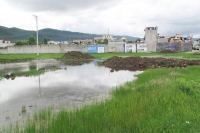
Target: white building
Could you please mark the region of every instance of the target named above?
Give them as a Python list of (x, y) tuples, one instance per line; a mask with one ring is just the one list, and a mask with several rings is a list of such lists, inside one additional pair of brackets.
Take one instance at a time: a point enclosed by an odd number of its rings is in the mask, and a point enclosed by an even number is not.
[(4, 47), (13, 46), (14, 44), (13, 42), (12, 44), (10, 40), (0, 40), (0, 47)]
[(51, 41), (53, 40), (49, 41), (48, 40), (47, 44), (57, 44), (55, 45), (62, 44), (69, 44), (69, 42), (67, 41)]

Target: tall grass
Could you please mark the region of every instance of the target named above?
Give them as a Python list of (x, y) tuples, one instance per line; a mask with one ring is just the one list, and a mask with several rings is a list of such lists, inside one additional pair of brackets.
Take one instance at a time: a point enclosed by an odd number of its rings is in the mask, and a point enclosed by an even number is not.
[(37, 69), (39, 70), (35, 69), (31, 69), (27, 71), (16, 71), (11, 74), (13, 74), (17, 76), (24, 75), (34, 76), (39, 75), (45, 73), (45, 69)]
[(129, 56), (153, 56), (168, 57), (175, 57), (179, 58), (192, 59), (200, 59), (200, 55), (195, 54), (197, 55), (193, 54), (195, 53), (180, 52), (172, 53), (163, 54), (165, 53), (159, 53), (153, 52), (149, 53), (145, 52), (146, 53), (140, 52), (138, 53), (106, 53), (90, 54), (96, 58), (101, 59), (105, 59), (110, 58), (114, 56), (126, 56), (124, 57)]
[(60, 59), (64, 54), (60, 53), (55, 53), (57, 54), (38, 54), (40, 55), (32, 54), (0, 54), (0, 63), (3, 63), (14, 62), (26, 60), (25, 61), (27, 60), (40, 59), (48, 59), (52, 58), (56, 59)]
[(15, 59), (37, 59), (52, 58), (60, 58), (65, 54), (60, 53), (57, 53), (53, 54), (38, 54), (40, 55), (34, 54), (0, 54), (0, 59), (12, 59), (10, 60)]
[[(110, 58), (114, 56), (155, 56), (172, 57), (179, 57), (189, 59), (200, 59), (200, 55), (195, 55), (194, 53), (180, 52), (168, 54), (158, 53), (153, 52), (149, 53), (144, 53), (141, 52), (137, 53), (106, 53), (90, 54), (93, 56), (98, 59), (105, 59)], [(11, 62), (21, 61), (24, 60), (41, 59), (47, 59), (52, 58), (59, 59), (65, 54), (61, 53), (56, 53), (54, 54), (39, 54), (38, 56), (35, 54), (0, 54), (0, 63)]]
[[(177, 68), (173, 69), (168, 69), (164, 68), (158, 69), (149, 69), (139, 75), (137, 81), (129, 82), (113, 91), (111, 99), (80, 108), (77, 108), (73, 110), (61, 110), (57, 113), (50, 113), (46, 110), (37, 121), (34, 119), (26, 121), (28, 122), (24, 129), (24, 132), (29, 133), (41, 133), (46, 132), (50, 133), (71, 132), (80, 133), (84, 132), (91, 133), (100, 133), (137, 132), (147, 133), (150, 132), (178, 132), (182, 133), (187, 132), (200, 132), (200, 81), (200, 77), (198, 73), (200, 70), (200, 66), (193, 66), (181, 69)], [(41, 112), (36, 115), (40, 117)], [(42, 116), (50, 116), (43, 118)]]

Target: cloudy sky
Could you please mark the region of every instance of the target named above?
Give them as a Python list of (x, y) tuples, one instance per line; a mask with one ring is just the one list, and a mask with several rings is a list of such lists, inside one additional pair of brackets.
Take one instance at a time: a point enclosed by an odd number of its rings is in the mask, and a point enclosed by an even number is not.
[(7, 27), (15, 27), (27, 30), (35, 30), (36, 24), (33, 14), (38, 16), (39, 29), (49, 28), (79, 32), (88, 33), (103, 34), (107, 34), (109, 28), (110, 34), (117, 35), (127, 35), (131, 36), (144, 37), (144, 28), (150, 26), (158, 26), (158, 33), (161, 35), (176, 35), (174, 34), (192, 35), (197, 38), (200, 37), (200, 4), (199, 0), (17, 0), (0, 0), (0, 25)]

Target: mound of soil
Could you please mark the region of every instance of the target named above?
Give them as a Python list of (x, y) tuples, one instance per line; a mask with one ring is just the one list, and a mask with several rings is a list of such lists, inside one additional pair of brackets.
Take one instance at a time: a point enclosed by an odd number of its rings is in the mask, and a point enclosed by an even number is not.
[(94, 59), (94, 57), (87, 53), (82, 53), (78, 51), (72, 51), (70, 52), (69, 52), (63, 55), (65, 56), (62, 57), (62, 61), (66, 63), (64, 64), (71, 65), (80, 65), (91, 62), (91, 59)]
[(64, 54), (63, 58), (68, 59), (94, 59), (94, 57), (87, 53), (83, 53), (78, 51), (72, 51), (70, 52), (69, 52), (65, 54)]
[(115, 70), (128, 70), (133, 71), (140, 70), (144, 70), (148, 68), (152, 68), (167, 67), (171, 68), (176, 67), (185, 67), (189, 65), (200, 65), (200, 60), (193, 60), (175, 59), (157, 58), (138, 57), (127, 57), (125, 58), (121, 57), (117, 57), (115, 56), (101, 63), (101, 65), (111, 68), (111, 72)]
[(168, 50), (164, 50), (159, 53), (176, 53), (174, 51)]

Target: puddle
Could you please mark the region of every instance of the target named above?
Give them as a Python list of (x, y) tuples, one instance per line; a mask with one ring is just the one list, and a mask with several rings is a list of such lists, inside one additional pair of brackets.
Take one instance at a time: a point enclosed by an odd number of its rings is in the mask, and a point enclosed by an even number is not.
[(38, 76), (22, 77), (17, 77), (13, 80), (4, 78), (0, 80), (0, 128), (8, 125), (8, 124), (17, 120), (20, 121), (25, 118), (21, 115), (22, 107), (25, 106), (27, 110), (27, 115), (42, 108), (50, 106), (54, 106), (54, 108), (59, 109), (64, 107), (69, 108), (76, 107), (85, 104), (89, 103), (96, 99), (104, 99), (109, 97), (109, 92), (115, 87), (123, 84), (128, 81), (136, 80), (135, 76), (143, 71), (137, 71), (133, 72), (129, 71), (120, 71), (110, 72), (110, 68), (107, 68), (103, 66), (98, 66), (94, 61), (90, 63), (79, 66), (68, 66), (59, 61), (53, 60), (41, 60), (39, 61), (35, 61), (24, 63), (21, 66), (18, 62), (17, 68), (14, 63), (8, 64), (0, 64), (0, 73), (7, 73), (18, 70), (29, 70), (29, 67), (34, 65), (38, 68), (44, 68), (53, 66), (61, 69), (54, 71), (50, 71)]

